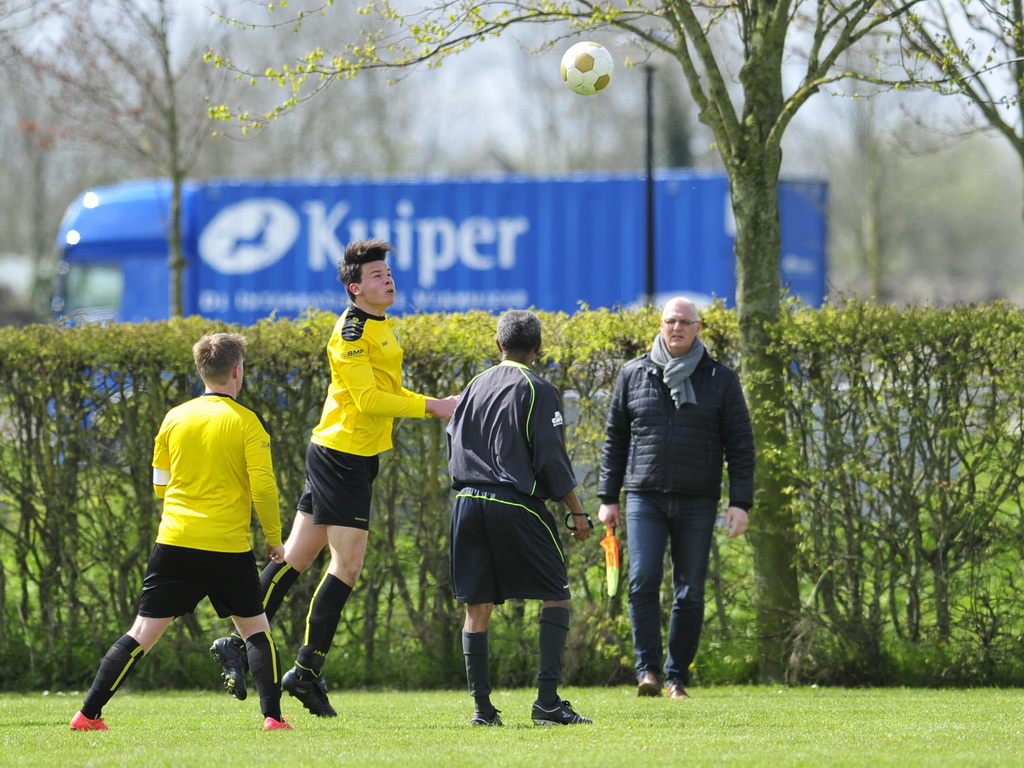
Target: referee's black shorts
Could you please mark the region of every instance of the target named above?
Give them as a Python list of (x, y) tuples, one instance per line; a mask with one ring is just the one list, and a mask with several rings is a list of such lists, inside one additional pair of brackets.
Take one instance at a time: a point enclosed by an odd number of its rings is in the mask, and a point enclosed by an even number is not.
[(192, 613), (203, 598), (208, 596), (219, 617), (239, 616), (245, 618), (258, 616), (264, 612), (258, 568), (252, 551), (237, 553), (217, 552), (157, 543), (149, 556), (137, 615), (150, 618), (170, 618)]
[(310, 442), (307, 447), (304, 489), (296, 508), (300, 511), (311, 513), (315, 524), (348, 527), (364, 530), (369, 529), (372, 485), (379, 471), (379, 456), (362, 456), (339, 451)]
[(504, 486), (466, 487), (458, 492), (454, 501), (450, 533), (452, 578), (455, 597), (459, 603), (477, 604), (488, 603), (500, 604), (509, 599), (566, 600), (570, 598), (566, 566), (554, 518), (542, 501)]

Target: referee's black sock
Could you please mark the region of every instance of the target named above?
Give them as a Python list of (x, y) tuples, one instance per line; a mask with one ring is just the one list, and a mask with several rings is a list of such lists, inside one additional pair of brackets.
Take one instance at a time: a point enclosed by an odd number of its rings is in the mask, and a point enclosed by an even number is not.
[(280, 706), (281, 694), (280, 678), (281, 678), (279, 655), (270, 632), (256, 632), (246, 640), (246, 649), (252, 675), (259, 695), (261, 711), (264, 717), (272, 717), (276, 720), (281, 721), (281, 710)]
[(297, 665), (311, 671), (318, 676), (325, 661), (335, 634), (341, 613), (353, 588), (327, 572), (322, 580), (312, 598), (306, 626), (305, 641), (297, 655)]
[(109, 648), (102, 660), (91, 688), (87, 693), (81, 710), (85, 717), (92, 719), (100, 717), (102, 709), (133, 670), (136, 661), (144, 655), (143, 647), (133, 638), (126, 633)]
[(488, 631), (470, 632), (463, 630), (462, 635), (466, 672), (470, 695), (474, 698), (476, 711), (486, 715), (493, 714), (494, 708), (489, 697), (491, 692), (489, 664)]
[(538, 699), (544, 707), (552, 706), (558, 702), (557, 688), (561, 675), (562, 658), (569, 631), (569, 609), (565, 607), (545, 606), (540, 613), (539, 644)]
[(283, 601), (285, 596), (302, 573), (286, 563), (279, 563), (271, 562), (263, 570), (260, 575), (260, 582), (262, 587), (264, 608), (268, 621), (272, 620)]

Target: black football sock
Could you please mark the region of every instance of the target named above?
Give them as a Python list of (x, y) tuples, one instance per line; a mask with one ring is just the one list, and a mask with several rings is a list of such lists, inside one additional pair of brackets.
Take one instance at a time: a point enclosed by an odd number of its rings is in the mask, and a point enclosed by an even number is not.
[(279, 655), (270, 633), (264, 631), (252, 634), (246, 641), (246, 649), (253, 678), (259, 695), (261, 711), (264, 717), (272, 717), (276, 720), (281, 721), (281, 711), (280, 704), (281, 696)]
[(263, 605), (268, 621), (272, 620), (283, 601), (285, 596), (301, 574), (290, 565), (286, 563), (277, 563), (271, 562), (261, 571), (260, 580), (263, 593)]
[(102, 709), (133, 670), (136, 661), (144, 655), (143, 647), (133, 638), (126, 633), (109, 648), (102, 660), (91, 688), (87, 693), (81, 711), (88, 719), (95, 719), (101, 716)]
[(557, 688), (561, 675), (562, 658), (569, 631), (569, 608), (548, 606), (542, 608), (540, 618), (539, 645), (538, 700), (545, 707), (552, 706), (558, 702)]
[(491, 692), (489, 664), (488, 631), (470, 632), (463, 630), (462, 635), (467, 680), (470, 694), (474, 698), (476, 711), (486, 715), (493, 713), (494, 709), (489, 697)]
[(312, 672), (315, 677), (319, 675), (331, 645), (345, 604), (352, 591), (352, 587), (328, 573), (324, 576), (312, 598), (306, 628), (304, 644), (298, 651), (296, 663), (299, 667)]

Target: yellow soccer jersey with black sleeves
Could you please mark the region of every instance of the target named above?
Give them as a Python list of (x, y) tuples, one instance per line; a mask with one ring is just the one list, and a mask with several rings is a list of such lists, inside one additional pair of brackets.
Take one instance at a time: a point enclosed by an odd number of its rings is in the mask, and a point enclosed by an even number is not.
[(228, 395), (205, 394), (172, 409), (166, 414), (155, 440), (152, 467), (169, 471), (170, 479), (165, 487), (156, 489), (164, 501), (157, 543), (218, 552), (244, 552), (250, 549), (251, 511), (255, 507), (268, 545), (277, 546), (282, 543), (278, 493), (273, 470), (269, 430), (258, 413), (240, 404)]
[(312, 432), (311, 442), (337, 451), (364, 456), (373, 456), (391, 448), (394, 417), (425, 417), (425, 397), (402, 387), (403, 351), (397, 334), (386, 317), (374, 316), (354, 306), (349, 306), (338, 318), (327, 347), (331, 371), (331, 380), (319, 423)]

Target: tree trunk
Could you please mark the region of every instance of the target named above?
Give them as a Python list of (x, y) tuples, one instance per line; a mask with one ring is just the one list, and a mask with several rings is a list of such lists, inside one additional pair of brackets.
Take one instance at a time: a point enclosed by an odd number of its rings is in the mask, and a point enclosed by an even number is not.
[(171, 175), (172, 191), (170, 206), (170, 217), (168, 235), (169, 278), (169, 308), (171, 317), (180, 317), (184, 315), (184, 274), (187, 263), (183, 250), (182, 227), (182, 198), (185, 172), (176, 169)]
[(778, 153), (761, 151), (761, 164), (744, 161), (733, 166), (730, 172), (734, 213), (737, 223), (737, 292), (743, 377), (753, 420), (758, 452), (755, 507), (751, 510), (750, 538), (753, 550), (755, 585), (754, 599), (760, 633), (758, 644), (759, 674), (763, 683), (785, 680), (790, 641), (799, 613), (799, 592), (795, 561), (797, 521), (791, 506), (784, 403), (786, 399), (785, 372), (786, 361), (773, 354), (770, 347), (770, 329), (779, 316), (781, 235), (778, 208)]
[(171, 48), (169, 44), (169, 33), (174, 13), (174, 3), (170, 0), (160, 0), (158, 8), (158, 31), (154, 36), (154, 42), (160, 56), (160, 72), (167, 98), (161, 109), (163, 126), (166, 132), (166, 156), (172, 188), (168, 239), (170, 276), (170, 317), (184, 316), (184, 275), (187, 263), (183, 248), (182, 199), (186, 174), (192, 163), (186, 159), (188, 152), (182, 145), (181, 127), (178, 113), (177, 79), (171, 60)]

